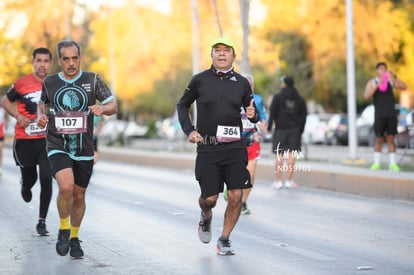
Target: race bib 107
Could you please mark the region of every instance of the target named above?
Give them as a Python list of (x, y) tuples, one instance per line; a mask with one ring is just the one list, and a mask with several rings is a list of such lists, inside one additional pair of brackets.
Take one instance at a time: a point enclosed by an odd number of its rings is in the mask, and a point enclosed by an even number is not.
[(64, 134), (73, 134), (86, 133), (87, 131), (87, 112), (71, 111), (70, 111), (63, 113), (59, 113), (55, 115), (55, 126), (57, 130), (57, 133)]

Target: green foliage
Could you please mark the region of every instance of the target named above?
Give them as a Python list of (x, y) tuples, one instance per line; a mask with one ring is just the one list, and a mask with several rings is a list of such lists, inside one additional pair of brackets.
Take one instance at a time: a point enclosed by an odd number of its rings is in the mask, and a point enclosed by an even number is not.
[(30, 49), (28, 44), (21, 41), (16, 40), (8, 38), (2, 37), (0, 40), (0, 50), (2, 53), (0, 56), (0, 64), (2, 64), (0, 67), (0, 86), (8, 87), (14, 83), (17, 78), (25, 74), (31, 73), (33, 71), (31, 63), (32, 58), (31, 54), (32, 50)]
[(313, 97), (314, 86), (312, 76), (312, 62), (309, 58), (309, 46), (304, 36), (297, 33), (287, 32), (277, 32), (273, 41), (276, 44), (280, 44), (280, 50), (279, 59), (281, 63), (281, 66), (278, 79), (284, 75), (292, 76), (295, 80), (295, 86), (307, 100)]
[(182, 70), (177, 72), (178, 73), (175, 77), (175, 74), (170, 74), (166, 75), (158, 80), (154, 84), (154, 91), (140, 94), (136, 99), (132, 101), (133, 106), (131, 110), (132, 113), (140, 113), (155, 114), (162, 117), (166, 117), (170, 116), (175, 112), (176, 104), (183, 93), (191, 77), (191, 72), (188, 70)]
[(156, 124), (157, 121), (155, 120), (150, 120), (143, 124), (146, 126), (148, 126), (148, 130), (145, 135), (144, 137), (147, 138), (154, 138), (158, 137), (157, 129)]

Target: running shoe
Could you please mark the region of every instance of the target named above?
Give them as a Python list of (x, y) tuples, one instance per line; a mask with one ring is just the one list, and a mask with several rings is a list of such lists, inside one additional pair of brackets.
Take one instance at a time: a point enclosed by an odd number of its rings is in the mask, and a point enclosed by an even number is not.
[(394, 163), (390, 163), (389, 168), (390, 171), (398, 172), (400, 171), (400, 167), (396, 164), (398, 163), (392, 162)]
[(83, 258), (84, 254), (84, 253), (80, 245), (80, 241), (81, 242), (78, 238), (71, 238), (70, 241), (70, 256), (74, 258), (79, 259)]
[(32, 198), (32, 194), (31, 190), (22, 186), (21, 189), (21, 195), (24, 201), (28, 203), (29, 202), (30, 202)]
[(274, 181), (271, 186), (272, 189), (281, 189), (285, 186), (283, 186), (283, 182), (281, 181)]
[(37, 223), (36, 229), (37, 233), (41, 236), (47, 236), (49, 232), (47, 230), (45, 220), (39, 220), (38, 225)]
[(285, 187), (289, 189), (292, 188), (296, 188), (297, 186), (297, 184), (293, 181), (286, 181), (285, 186)]
[(212, 215), (210, 218), (206, 219), (203, 215), (201, 212), (201, 214), (200, 221), (198, 225), (198, 235), (202, 243), (208, 243), (210, 242), (212, 237), (211, 229), (211, 225)]
[(243, 202), (245, 203), (242, 203), (242, 208), (241, 213), (245, 215), (247, 215), (251, 213), (249, 209), (247, 207), (247, 203)]
[(220, 237), (217, 242), (217, 246), (216, 251), (217, 249), (217, 254), (225, 256), (228, 255), (235, 255), (235, 249), (234, 251), (231, 247), (231, 242), (228, 238)]
[(226, 202), (228, 199), (228, 194), (227, 189), (228, 188), (224, 187), (223, 194), (223, 196)]
[(64, 256), (69, 252), (69, 246), (70, 248), (69, 242), (70, 230), (68, 229), (64, 229), (66, 230), (59, 230), (58, 235), (58, 239), (56, 245), (56, 250), (59, 255)]
[(376, 162), (375, 162), (371, 165), (370, 169), (373, 170), (380, 170), (381, 168), (381, 167), (380, 163)]

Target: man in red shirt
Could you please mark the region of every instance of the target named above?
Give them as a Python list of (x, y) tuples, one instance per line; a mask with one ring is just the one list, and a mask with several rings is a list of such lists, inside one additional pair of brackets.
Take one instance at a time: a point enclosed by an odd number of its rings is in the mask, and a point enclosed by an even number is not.
[[(1, 104), (8, 113), (16, 119), (15, 138), (13, 145), (13, 153), (16, 165), (20, 167), (21, 175), (21, 193), (22, 197), (25, 202), (30, 202), (32, 198), (32, 194), (31, 189), (34, 185), (39, 177), (41, 187), (40, 196), (39, 219), (36, 228), (38, 234), (42, 236), (48, 235), (45, 221), (47, 215), (52, 194), (52, 174), (48, 160), (46, 150), (45, 129), (40, 129), (37, 125), (37, 105), (40, 99), (43, 79), (47, 76), (53, 64), (51, 52), (46, 48), (38, 48), (33, 51), (33, 63), (34, 73), (21, 77), (11, 86), (6, 95), (1, 98)], [(39, 166), (39, 173), (37, 173), (37, 166)]]
[(0, 177), (2, 174), (2, 170), (3, 152), (3, 148), (5, 136), (5, 132), (7, 127), (8, 118), (8, 114), (3, 110), (5, 109), (0, 107)]

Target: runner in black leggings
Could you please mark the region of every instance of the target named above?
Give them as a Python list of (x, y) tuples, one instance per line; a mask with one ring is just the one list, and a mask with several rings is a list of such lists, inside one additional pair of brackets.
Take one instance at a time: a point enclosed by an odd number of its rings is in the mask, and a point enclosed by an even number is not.
[[(45, 139), (36, 139), (32, 140), (16, 140), (14, 144), (14, 157), (20, 169), (21, 173), (22, 197), (26, 202), (30, 202), (32, 195), (31, 190), (38, 178), (41, 186), (40, 191), (39, 220), (37, 227), (38, 234), (45, 235), (48, 233), (46, 229), (45, 220), (47, 215), (52, 194), (52, 175), (45, 148), (46, 148), (46, 143)], [(39, 168), (39, 174), (37, 171), (37, 165)]]
[(52, 54), (47, 48), (38, 48), (33, 51), (33, 63), (34, 73), (28, 75), (20, 78), (13, 84), (6, 94), (1, 100), (2, 105), (7, 111), (12, 116), (16, 119), (15, 136), (13, 151), (16, 165), (20, 167), (21, 173), (21, 193), (22, 197), (25, 202), (30, 202), (32, 198), (32, 194), (31, 190), (38, 178), (37, 169), (37, 165), (39, 168), (39, 180), (41, 185), (40, 198), (39, 220), (36, 229), (38, 234), (42, 236), (47, 235), (46, 219), (52, 194), (52, 175), (47, 157), (46, 150), (45, 130), (39, 129), (36, 124), (37, 116), (37, 104), (40, 99), (43, 79), (46, 77), (52, 65)]

